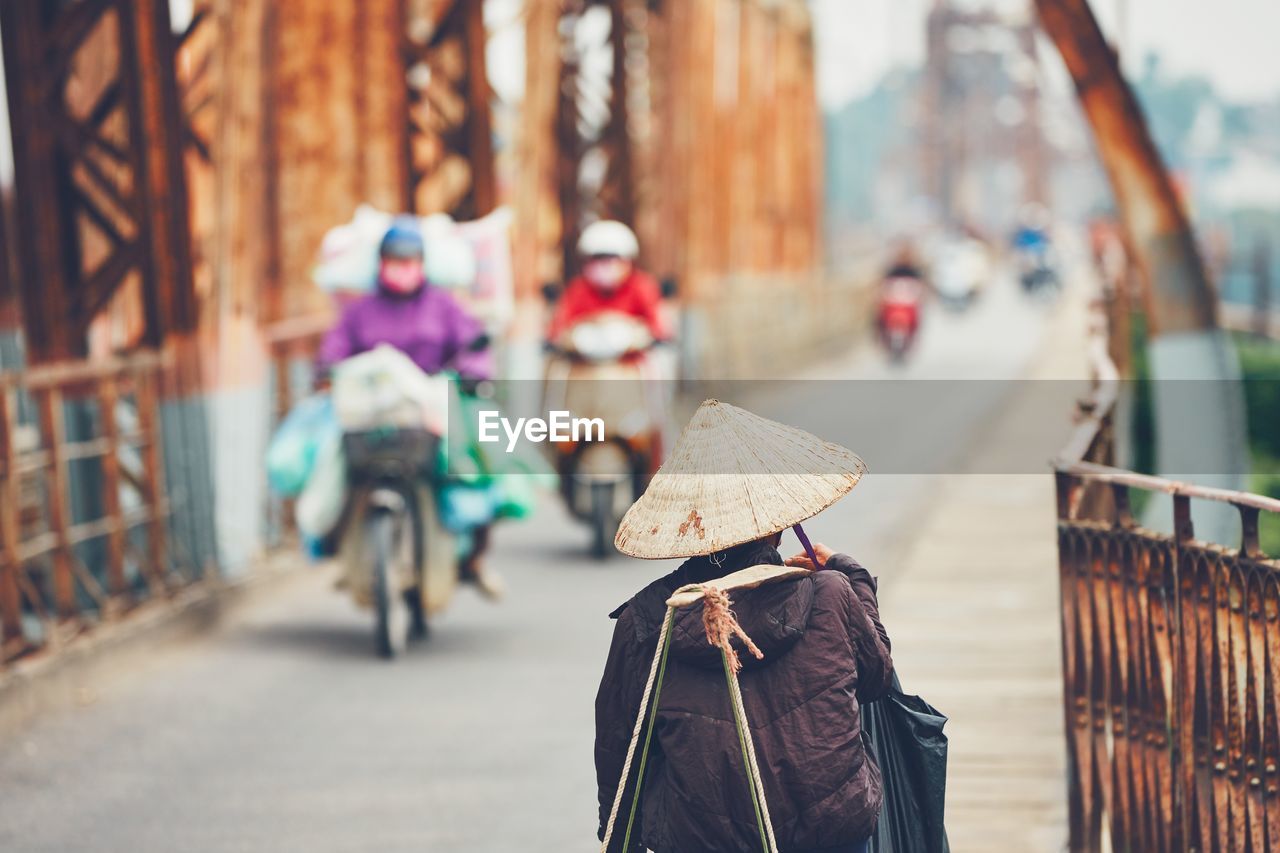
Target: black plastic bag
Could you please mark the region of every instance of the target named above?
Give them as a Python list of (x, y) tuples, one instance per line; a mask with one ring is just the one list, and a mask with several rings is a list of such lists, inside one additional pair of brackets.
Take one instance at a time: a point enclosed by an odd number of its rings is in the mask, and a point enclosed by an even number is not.
[(943, 821), (946, 783), (947, 739), (942, 729), (948, 719), (918, 696), (904, 695), (895, 672), (890, 690), (880, 699), (862, 706), (862, 722), (883, 777), (884, 803), (870, 846), (871, 853), (948, 853), (949, 849)]

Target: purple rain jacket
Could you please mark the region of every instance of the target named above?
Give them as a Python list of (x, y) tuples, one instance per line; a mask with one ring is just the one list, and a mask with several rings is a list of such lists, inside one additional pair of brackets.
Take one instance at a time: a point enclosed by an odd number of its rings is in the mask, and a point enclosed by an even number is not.
[(430, 375), (450, 368), (466, 379), (481, 380), (492, 378), (492, 360), (488, 350), (473, 351), (468, 348), (484, 333), (483, 325), (465, 311), (448, 292), (428, 284), (410, 296), (395, 296), (379, 290), (350, 304), (344, 309), (338, 322), (327, 334), (319, 349), (316, 366), (323, 372), (345, 359), (368, 351), (381, 344), (392, 346), (408, 355), (419, 368)]

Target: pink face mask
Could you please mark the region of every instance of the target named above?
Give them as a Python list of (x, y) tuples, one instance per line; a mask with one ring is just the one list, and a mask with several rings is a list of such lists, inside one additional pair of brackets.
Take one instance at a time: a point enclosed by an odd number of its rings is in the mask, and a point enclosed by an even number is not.
[(612, 290), (617, 288), (626, 278), (629, 272), (630, 265), (628, 261), (620, 258), (597, 258), (584, 263), (583, 274), (587, 281), (596, 287), (603, 290)]
[(398, 294), (411, 294), (421, 288), (424, 283), (424, 274), (422, 261), (402, 259), (386, 259), (381, 262), (379, 270), (379, 281), (385, 289)]

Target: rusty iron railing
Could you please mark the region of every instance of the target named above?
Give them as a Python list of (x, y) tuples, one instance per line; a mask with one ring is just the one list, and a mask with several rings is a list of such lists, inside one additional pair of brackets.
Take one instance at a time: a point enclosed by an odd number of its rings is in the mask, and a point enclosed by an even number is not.
[[(272, 365), (273, 423), (283, 417), (296, 402), (310, 392), (312, 376), (309, 369), (313, 362), (321, 341), (333, 322), (333, 318), (327, 314), (315, 314), (283, 321), (267, 327), (264, 334)], [(298, 365), (306, 365), (305, 375), (299, 377)]]
[[(1246, 493), (1201, 487), (1129, 472), (1103, 464), (1111, 455), (1111, 414), (1117, 388), (1104, 346), (1095, 340), (1094, 361), (1101, 379), (1081, 407), (1082, 421), (1056, 464), (1065, 711), (1071, 850), (1101, 850), (1104, 832), (1114, 850), (1171, 851), (1262, 851), (1280, 849), (1280, 562), (1261, 553), (1258, 531), (1261, 513), (1280, 513), (1280, 501)], [(1240, 512), (1242, 542), (1228, 546), (1196, 540), (1192, 522), (1192, 501), (1227, 502)], [(1172, 534), (1142, 528), (1131, 511), (1132, 491), (1172, 498)]]
[[(294, 405), (313, 389), (314, 375), (312, 368), (320, 342), (333, 321), (329, 315), (310, 315), (277, 323), (265, 329), (265, 336), (272, 367), (271, 430), (275, 428)], [(266, 537), (269, 544), (277, 546), (293, 541), (296, 534), (293, 509), (294, 501), (271, 494), (268, 500)]]
[[(168, 505), (161, 445), (160, 388), (166, 367), (160, 354), (144, 353), (113, 360), (56, 363), (0, 376), (0, 665), (42, 647), (54, 647), (96, 623), (112, 620), (141, 602), (198, 579), (197, 571), (185, 571), (169, 552)], [(68, 427), (68, 415), (74, 413), (74, 430)]]

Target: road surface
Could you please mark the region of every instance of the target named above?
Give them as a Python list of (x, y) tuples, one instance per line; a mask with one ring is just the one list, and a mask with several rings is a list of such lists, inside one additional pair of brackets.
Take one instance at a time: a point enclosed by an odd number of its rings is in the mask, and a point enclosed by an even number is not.
[[(617, 558), (602, 566), (585, 558), (587, 536), (549, 496), (531, 521), (498, 530), (494, 558), (510, 585), (509, 601), (495, 607), (465, 589), (426, 642), (392, 665), (373, 659), (370, 619), (332, 589), (332, 571), (320, 568), (250, 610), (238, 624), (207, 640), (159, 652), (144, 670), (127, 673), (81, 707), (44, 720), (0, 746), (0, 851), (310, 851), (314, 853), (390, 851), (588, 851), (597, 849), (592, 704), (612, 625), (606, 614), (649, 580), (675, 565)], [(1025, 304), (1007, 283), (962, 317), (930, 311), (920, 349), (905, 370), (890, 369), (870, 350), (822, 367), (815, 377), (1015, 377), (1034, 353), (1046, 309)], [(856, 554), (878, 574), (888, 577), (915, 518), (929, 509), (930, 477), (872, 474), (850, 496), (807, 526), (812, 537)], [(977, 397), (950, 406), (945, 416), (959, 436), (976, 436), (999, 400)], [(770, 401), (783, 409), (817, 410), (825, 383), (796, 383), (791, 398)], [(921, 440), (904, 423), (903, 441)]]

